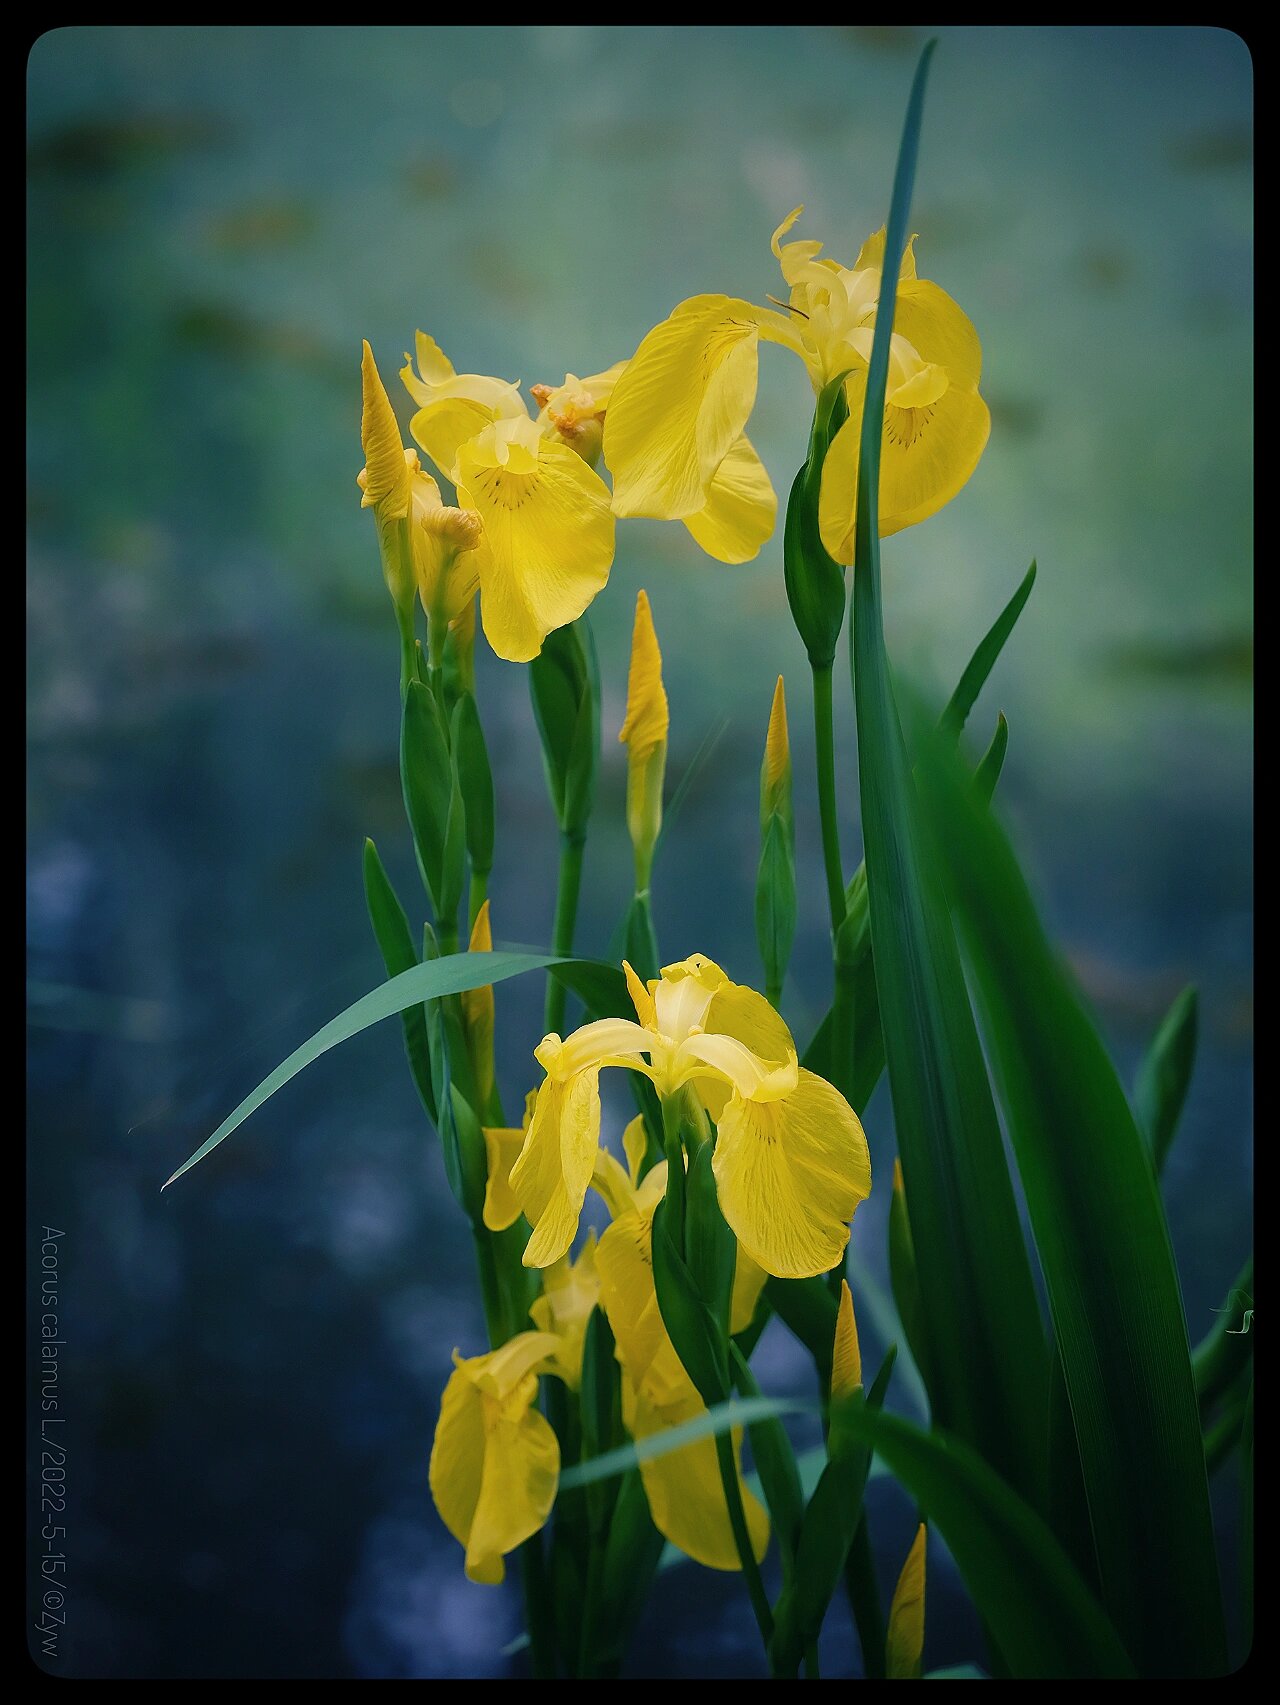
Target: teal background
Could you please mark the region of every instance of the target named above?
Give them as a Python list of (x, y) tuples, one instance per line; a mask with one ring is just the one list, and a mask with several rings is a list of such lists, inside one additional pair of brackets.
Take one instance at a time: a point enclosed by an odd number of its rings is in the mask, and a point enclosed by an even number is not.
[[(882, 217), (920, 28), (63, 28), (40, 37), (28, 63), (28, 727), (30, 1222), (65, 1228), (70, 1591), (61, 1669), (82, 1676), (391, 1676), (508, 1673), (514, 1598), (470, 1585), (425, 1493), (426, 1453), (451, 1349), (481, 1342), (467, 1249), (390, 1026), (329, 1057), (163, 1201), (157, 1185), (276, 1059), (379, 976), (360, 897), (359, 848), (368, 832), (416, 910), (396, 769), (396, 642), (368, 518), (358, 510), (360, 338), (369, 337), (407, 428), (395, 371), (420, 326), (460, 367), (532, 382), (606, 367), (687, 294), (781, 294), (768, 236), (790, 208), (846, 263)], [(1003, 708), (1013, 731), (1001, 799), (1048, 915), (1126, 1072), (1183, 983), (1202, 988), (1202, 1059), (1166, 1187), (1194, 1339), (1206, 1329), (1251, 1239), (1252, 69), (1246, 44), (1224, 29), (941, 29), (912, 216), (920, 271), (956, 296), (980, 329), (993, 436), (973, 481), (941, 515), (885, 544), (888, 638), (899, 666), (940, 700), (1033, 555), (1040, 581), (972, 723), (978, 749)], [(628, 894), (620, 725), (634, 592), (648, 589), (665, 655), (673, 785), (710, 732), (721, 733), (662, 852), (654, 899), (664, 955), (705, 951), (751, 982), (758, 765), (775, 674), (787, 676), (796, 764), (802, 911), (787, 1012), (804, 1039), (827, 999), (826, 944), (803, 655), (788, 619), (776, 537), (749, 566), (710, 563), (676, 524), (624, 524), (610, 584), (591, 610), (604, 675), (604, 756), (579, 941), (603, 952)], [(538, 943), (549, 936), (556, 850), (522, 670), (481, 655), (479, 688), (502, 800), (492, 906), (499, 938)], [(686, 1569), (664, 1576), (638, 1644), (650, 1673), (759, 1673), (739, 1583)], [(767, 348), (751, 433), (783, 495), (803, 451), (812, 401), (800, 364)], [(509, 1107), (530, 1084), (542, 992), (530, 984), (499, 991), (500, 1069)], [(975, 1656), (973, 1622), (941, 1557), (930, 1596), (929, 1663)], [(887, 1585), (910, 1542), (910, 1507), (881, 1483), (872, 1510)], [(848, 681), (837, 691), (846, 860), (859, 847)], [(776, 1327), (761, 1345), (766, 1386), (804, 1388), (803, 1361)], [(859, 1212), (854, 1248), (882, 1273), (887, 1189)], [(888, 1098), (879, 1093), (866, 1118), (881, 1187), (894, 1153)], [(830, 1664), (852, 1667), (851, 1631), (833, 1611)], [(1218, 1489), (1230, 1536), (1231, 1472)]]

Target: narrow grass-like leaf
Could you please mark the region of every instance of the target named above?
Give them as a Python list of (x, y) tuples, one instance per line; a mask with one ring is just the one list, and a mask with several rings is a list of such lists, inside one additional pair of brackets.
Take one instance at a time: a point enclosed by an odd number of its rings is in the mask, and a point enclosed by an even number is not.
[(554, 968), (567, 976), (571, 963), (596, 969), (595, 961), (564, 961), (547, 954), (499, 952), (454, 954), (416, 965), (372, 990), (327, 1023), (276, 1067), (226, 1118), (212, 1135), (173, 1173), (162, 1188), (166, 1188), (203, 1159), (275, 1093), (322, 1054), (386, 1018), (428, 1001), (501, 981), (534, 970)]
[[(941, 884), (924, 839), (915, 789), (893, 695), (883, 635), (878, 518), (879, 472), (894, 294), (881, 291), (865, 393), (858, 476), (851, 645), (872, 944), (899, 1147), (909, 1195), (936, 1419), (977, 1449), (1035, 1504), (1042, 1495), (1047, 1360), (1042, 1326), (995, 1110)], [(931, 42), (921, 55), (908, 106), (886, 236), (883, 277), (896, 281), (906, 236)], [(998, 621), (956, 693), (957, 715), (999, 649)]]
[(1031, 593), (1037, 574), (1037, 564), (1033, 561), (1021, 583), (975, 651), (942, 715), (940, 726), (943, 731), (958, 737), (968, 717)]
[(1028, 1679), (1133, 1678), (1133, 1665), (1113, 1625), (1082, 1581), (1045, 1521), (966, 1445), (946, 1433), (927, 1433), (901, 1418), (863, 1406), (848, 1416), (847, 1425), (878, 1453), (919, 1504), (923, 1516), (938, 1529), (950, 1549), (978, 1609), (1014, 1677)]
[[(805, 1508), (805, 1493), (795, 1452), (779, 1418), (773, 1416), (750, 1423), (748, 1432), (758, 1476), (783, 1559), (784, 1579), (789, 1577)], [(732, 1379), (741, 1397), (751, 1400), (762, 1399), (762, 1394), (745, 1358), (735, 1343), (730, 1350)]]
[[(389, 978), (418, 965), (419, 958), (407, 917), (372, 840), (366, 838), (363, 857), (363, 873), (367, 907), (377, 943)], [(435, 1122), (436, 1106), (431, 1076), (430, 1053), (425, 1015), (421, 1007), (415, 1005), (405, 1009), (402, 1016), (406, 1052), (414, 1082), (429, 1118)]]
[(1181, 1115), (1194, 1067), (1198, 1029), (1198, 994), (1194, 986), (1189, 986), (1178, 995), (1160, 1026), (1139, 1069), (1134, 1088), (1134, 1114), (1150, 1145), (1157, 1173), (1162, 1172)]
[(952, 757), (940, 747), (922, 754), (916, 771), (972, 961), (978, 997), (1048, 1293), (1094, 1531), (1103, 1600), (1143, 1675), (1207, 1676), (1225, 1673), (1225, 1645), (1198, 1407), (1177, 1272), (1152, 1161), (1112, 1062), (1047, 938), (1008, 842), (989, 812), (976, 803)]
[(1009, 733), (1007, 720), (1001, 711), (991, 742), (975, 770), (973, 784), (977, 795), (987, 804), (991, 801), (1007, 752)]
[(872, 1453), (871, 1447), (859, 1439), (851, 1439), (844, 1424), (847, 1411), (854, 1407), (878, 1410), (883, 1403), (897, 1350), (892, 1345), (864, 1401), (861, 1388), (832, 1404), (831, 1429), (828, 1442), (829, 1459), (803, 1515), (792, 1578), (778, 1601), (771, 1657), (777, 1675), (793, 1677), (805, 1650), (818, 1638), (829, 1604), (840, 1582), (849, 1549), (863, 1516), (862, 1501)]
[(561, 1493), (588, 1485), (596, 1481), (624, 1474), (640, 1462), (655, 1459), (700, 1440), (752, 1422), (783, 1415), (817, 1412), (818, 1404), (801, 1399), (731, 1399), (704, 1411), (687, 1422), (623, 1446), (565, 1470), (560, 1476), (559, 1489)]

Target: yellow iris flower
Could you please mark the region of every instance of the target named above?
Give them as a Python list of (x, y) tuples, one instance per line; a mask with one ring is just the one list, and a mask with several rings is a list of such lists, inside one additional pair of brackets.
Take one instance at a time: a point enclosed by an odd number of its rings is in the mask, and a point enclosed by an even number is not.
[(865, 1136), (854, 1110), (831, 1084), (799, 1066), (794, 1042), (784, 1021), (760, 994), (732, 982), (710, 959), (696, 955), (665, 970), (647, 987), (624, 965), (638, 1020), (605, 1019), (586, 1024), (565, 1041), (553, 1032), (534, 1052), (545, 1072), (521, 1152), (510, 1172), (510, 1189), (534, 1229), (523, 1258), (526, 1266), (545, 1267), (565, 1255), (573, 1240), (600, 1146), (599, 1072), (608, 1065), (633, 1069), (649, 1075), (663, 1101), (690, 1088), (717, 1127), (713, 1165), (720, 1207), (741, 1248), (768, 1274), (799, 1279), (828, 1271), (844, 1251), (854, 1210), (871, 1190), (870, 1160)]
[(558, 1486), (560, 1451), (554, 1430), (536, 1407), (539, 1373), (552, 1370), (561, 1352), (560, 1340), (552, 1333), (524, 1331), (497, 1350), (470, 1359), (454, 1353), (455, 1368), (445, 1388), (430, 1459), (429, 1483), (441, 1520), (466, 1551), (465, 1571), (471, 1581), (496, 1585), (504, 1579), (504, 1556), (541, 1529), (550, 1514)]
[(614, 522), (608, 489), (593, 468), (591, 423), (595, 421), (594, 449), (598, 455), (598, 417), (611, 391), (614, 370), (579, 381), (569, 374), (534, 420), (516, 385), (483, 375), (458, 374), (434, 340), (419, 331), (416, 341), (417, 371), (408, 355), (400, 376), (419, 407), (409, 426), (414, 438), (456, 490), (460, 506), (479, 519), (476, 571), (481, 597), (481, 622), (492, 649), (505, 660), (528, 661), (537, 655), (548, 632), (578, 618), (607, 581), (614, 553)]
[[(683, 519), (711, 556), (734, 562), (755, 554), (772, 529), (773, 491), (744, 434), (756, 396), (759, 341), (779, 343), (802, 360), (816, 392), (845, 371), (849, 416), (827, 455), (820, 496), (820, 527), (825, 547), (838, 561), (851, 562), (863, 396), (880, 293), (885, 231), (866, 240), (852, 270), (820, 256), (821, 242), (781, 242), (803, 210), (797, 207), (775, 232), (771, 245), (791, 294), (786, 314), (721, 294), (690, 298), (646, 336), (614, 388), (604, 427), (604, 457), (613, 476), (616, 515)], [(880, 532), (886, 536), (928, 517), (958, 493), (975, 469), (989, 434), (989, 412), (978, 392), (982, 350), (968, 316), (937, 285), (917, 277), (913, 236), (900, 270), (890, 361), (881, 467)], [(719, 515), (729, 488), (740, 535), (731, 551), (719, 525), (695, 525), (697, 517)]]
[[(663, 1324), (654, 1285), (651, 1248), (653, 1215), (666, 1187), (667, 1162), (658, 1163), (639, 1181), (637, 1171), (644, 1148), (642, 1135), (626, 1144), (630, 1166), (627, 1171), (604, 1149), (598, 1154), (593, 1182), (614, 1216), (595, 1253), (601, 1301), (615, 1339), (616, 1355), (622, 1371), (622, 1419), (629, 1434), (636, 1440), (648, 1438), (703, 1414), (706, 1407), (682, 1365)], [(735, 1571), (742, 1567), (731, 1527), (713, 1439), (708, 1437), (639, 1464), (654, 1525), (670, 1542), (707, 1567)], [(740, 1478), (739, 1483), (753, 1552), (759, 1562), (768, 1546), (769, 1525), (765, 1510)], [(745, 1286), (735, 1282), (733, 1331), (748, 1323), (763, 1276), (748, 1260)], [(735, 1463), (741, 1446), (741, 1429), (733, 1429)], [(744, 1279), (741, 1254), (738, 1281)]]

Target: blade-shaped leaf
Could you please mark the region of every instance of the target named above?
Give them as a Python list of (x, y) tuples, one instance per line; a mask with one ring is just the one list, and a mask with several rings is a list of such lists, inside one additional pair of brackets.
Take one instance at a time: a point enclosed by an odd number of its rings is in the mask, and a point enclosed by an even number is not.
[(576, 1465), (560, 1474), (559, 1492), (570, 1491), (610, 1477), (622, 1475), (642, 1461), (655, 1459), (705, 1438), (767, 1418), (791, 1414), (816, 1413), (818, 1405), (810, 1401), (791, 1398), (738, 1399), (716, 1405), (685, 1422)]
[(1037, 564), (1033, 561), (1019, 586), (976, 649), (942, 715), (940, 728), (956, 737), (962, 729), (1032, 591), (1037, 575)]
[(1144, 1675), (1222, 1675), (1225, 1647), (1200, 1424), (1179, 1283), (1152, 1161), (1111, 1060), (1046, 936), (1009, 843), (989, 812), (977, 803), (950, 755), (939, 747), (922, 753), (916, 773), (960, 918), (1046, 1285), (1093, 1526), (1104, 1602)]
[(454, 954), (416, 965), (364, 995), (299, 1046), (244, 1099), (185, 1163), (170, 1176), (163, 1188), (167, 1188), (211, 1152), (284, 1085), (324, 1053), (385, 1018), (443, 996), (502, 981), (529, 971), (551, 968), (568, 978), (576, 966), (609, 972), (613, 967), (598, 967), (594, 961), (566, 961), (547, 954), (496, 952)]
[(917, 1501), (923, 1516), (942, 1533), (983, 1619), (1014, 1677), (1033, 1679), (1133, 1678), (1133, 1665), (1114, 1627), (1088, 1590), (1045, 1522), (964, 1443), (943, 1433), (927, 1433), (903, 1419), (863, 1405), (847, 1417), (847, 1425), (872, 1447)]
[[(974, 1446), (1034, 1503), (1042, 1496), (1047, 1362), (1043, 1331), (997, 1119), (945, 899), (924, 839), (912, 775), (894, 700), (883, 636), (878, 517), (879, 471), (893, 298), (881, 294), (865, 391), (858, 476), (851, 645), (872, 946), (899, 1148), (910, 1201), (935, 1417)], [(922, 54), (911, 93), (887, 229), (883, 277), (896, 280), (905, 241), (931, 42)]]
[(1135, 1084), (1133, 1102), (1135, 1115), (1150, 1144), (1157, 1172), (1161, 1173), (1179, 1121), (1194, 1068), (1198, 1026), (1198, 994), (1193, 985), (1181, 991), (1162, 1022), (1141, 1065)]
[[(367, 906), (375, 936), (389, 977), (393, 977), (417, 964), (419, 959), (406, 914), (383, 866), (373, 841), (366, 838), (363, 859), (363, 873)], [(429, 1117), (435, 1122), (436, 1112), (425, 1014), (419, 1005), (405, 1008), (402, 1016), (406, 1052), (414, 1081)]]

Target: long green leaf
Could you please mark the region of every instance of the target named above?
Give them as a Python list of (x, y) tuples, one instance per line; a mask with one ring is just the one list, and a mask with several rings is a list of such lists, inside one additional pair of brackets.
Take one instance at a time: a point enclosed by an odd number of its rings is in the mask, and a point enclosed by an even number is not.
[(1134, 1091), (1134, 1113), (1150, 1144), (1157, 1172), (1162, 1172), (1181, 1115), (1194, 1067), (1198, 1026), (1198, 995), (1193, 985), (1180, 992), (1161, 1024), (1139, 1069)]
[[(406, 915), (372, 840), (366, 838), (363, 857), (363, 871), (367, 908), (388, 977), (393, 977), (417, 964), (419, 957)], [(429, 1118), (434, 1121), (437, 1115), (430, 1063), (430, 1052), (425, 1014), (419, 1006), (405, 1008), (402, 1018), (406, 1052), (414, 1082)]]
[(380, 1021), (429, 1000), (496, 983), (530, 971), (549, 968), (568, 977), (578, 967), (609, 972), (613, 967), (598, 967), (594, 961), (566, 961), (547, 954), (496, 952), (454, 954), (416, 965), (364, 995), (299, 1046), (241, 1102), (206, 1141), (168, 1178), (163, 1188), (167, 1188), (209, 1154), (284, 1085), (324, 1053)]
[[(976, 1448), (1035, 1504), (1042, 1497), (1047, 1361), (1043, 1330), (995, 1109), (941, 885), (924, 841), (913, 779), (893, 696), (883, 635), (878, 518), (879, 469), (894, 296), (881, 291), (861, 422), (851, 644), (872, 946), (899, 1147), (910, 1202), (936, 1419)], [(931, 42), (921, 56), (908, 106), (887, 230), (883, 277), (896, 280), (905, 241)]]
[(690, 1420), (576, 1465), (564, 1471), (559, 1479), (559, 1492), (564, 1493), (610, 1477), (622, 1475), (642, 1461), (653, 1460), (690, 1444), (733, 1428), (788, 1414), (816, 1413), (819, 1405), (806, 1399), (731, 1399), (704, 1411)]
[(1199, 1415), (1178, 1277), (1152, 1161), (1111, 1060), (1048, 940), (1008, 842), (989, 812), (977, 804), (950, 754), (939, 748), (923, 753), (916, 771), (973, 964), (977, 992), (1046, 1285), (1092, 1521), (1104, 1601), (1143, 1674), (1192, 1676), (1224, 1674), (1225, 1645)]
[(943, 713), (940, 723), (942, 730), (956, 736), (962, 730), (970, 712), (1029, 597), (1037, 577), (1037, 565), (1033, 560), (1026, 575), (976, 649)]
[(1029, 1679), (1133, 1678), (1133, 1665), (1117, 1633), (1041, 1517), (961, 1441), (944, 1433), (927, 1433), (907, 1421), (862, 1405), (845, 1423), (873, 1448), (917, 1501), (924, 1517), (938, 1528), (953, 1556), (978, 1610), (1014, 1677)]

